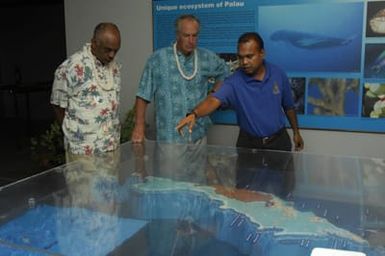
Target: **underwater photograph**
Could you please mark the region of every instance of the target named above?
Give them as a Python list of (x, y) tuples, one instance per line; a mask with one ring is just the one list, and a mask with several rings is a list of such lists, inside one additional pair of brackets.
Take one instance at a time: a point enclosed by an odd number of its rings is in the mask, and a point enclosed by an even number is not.
[(368, 2), (367, 9), (366, 31), (366, 36), (369, 37), (384, 37), (385, 35), (385, 1), (375, 1), (377, 2), (370, 1), (372, 2)]
[(364, 77), (367, 78), (385, 78), (385, 44), (367, 44), (365, 48), (365, 56)]
[(290, 80), (292, 94), (293, 96), (295, 109), (297, 114), (304, 114), (304, 105), (305, 87), (306, 79), (303, 77), (292, 77), (288, 79)]
[(359, 79), (323, 78), (311, 78), (309, 81), (307, 103), (307, 114), (330, 116), (358, 116)]
[[(273, 6), (262, 6), (258, 8), (258, 20), (259, 32), (265, 41), (266, 58), (281, 67), (287, 72), (360, 72), (362, 42), (363, 18), (363, 3), (326, 3), (323, 4), (281, 5)], [(338, 22), (334, 19), (330, 19), (330, 17), (338, 17)]]
[(365, 83), (364, 87), (362, 107), (362, 116), (364, 117), (377, 118), (385, 118), (385, 82), (381, 82), (383, 83)]

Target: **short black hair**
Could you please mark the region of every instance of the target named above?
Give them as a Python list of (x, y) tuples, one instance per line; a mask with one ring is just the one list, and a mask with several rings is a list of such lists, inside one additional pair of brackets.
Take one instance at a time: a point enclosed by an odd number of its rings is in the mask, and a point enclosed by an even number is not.
[(186, 20), (196, 21), (198, 24), (200, 28), (200, 20), (195, 16), (191, 14), (182, 14), (184, 15), (180, 15), (175, 21), (175, 32), (178, 33), (179, 31), (179, 26), (181, 22), (181, 21)]
[(259, 49), (264, 49), (264, 42), (262, 38), (258, 33), (254, 32), (246, 32), (239, 37), (237, 45), (239, 46), (240, 44), (245, 43), (251, 41), (255, 41), (258, 45), (261, 48)]

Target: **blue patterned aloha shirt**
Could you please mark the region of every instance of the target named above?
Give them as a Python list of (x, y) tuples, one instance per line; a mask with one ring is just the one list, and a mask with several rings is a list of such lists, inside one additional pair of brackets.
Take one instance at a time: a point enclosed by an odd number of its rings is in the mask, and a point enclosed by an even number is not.
[[(228, 67), (223, 59), (219, 58), (215, 53), (205, 49), (197, 48), (198, 62), (198, 70), (196, 76), (191, 80), (187, 80), (182, 77), (178, 70), (175, 59), (172, 46), (161, 49), (153, 53), (146, 63), (139, 85), (137, 96), (149, 102), (155, 100), (155, 108), (157, 135), (157, 140), (169, 143), (181, 143), (194, 142), (206, 136), (207, 130), (211, 123), (210, 117), (199, 118), (193, 130), (190, 138), (186, 129), (184, 137), (180, 136), (175, 128), (180, 120), (200, 102), (206, 97), (209, 89), (216, 81), (222, 81), (229, 73)], [(194, 68), (194, 59), (193, 54), (187, 57), (178, 52), (178, 56), (182, 71), (188, 76), (192, 75)]]
[(66, 149), (73, 154), (91, 155), (96, 153), (112, 151), (117, 148), (120, 142), (119, 103), (119, 97), (121, 80), (120, 75), (120, 66), (114, 61), (105, 66), (91, 54), (90, 48), (90, 44), (86, 44), (82, 50), (72, 55), (57, 68), (53, 85), (51, 97), (51, 104), (58, 106), (65, 109), (65, 114), (62, 127), (64, 133)]

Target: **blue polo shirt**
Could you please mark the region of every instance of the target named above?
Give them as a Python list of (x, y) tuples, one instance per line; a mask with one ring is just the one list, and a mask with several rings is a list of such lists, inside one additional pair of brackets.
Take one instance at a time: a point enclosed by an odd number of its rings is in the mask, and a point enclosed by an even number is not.
[(250, 134), (257, 137), (266, 137), (274, 134), (284, 127), (286, 118), (284, 110), (294, 108), (294, 103), (288, 78), (284, 71), (272, 64), (264, 61), (266, 71), (264, 79), (260, 81), (244, 73), (241, 69), (236, 71), (224, 81), (224, 83), (218, 91), (211, 95), (221, 101), (222, 105), (234, 109), (236, 113), (238, 123), (241, 129)]

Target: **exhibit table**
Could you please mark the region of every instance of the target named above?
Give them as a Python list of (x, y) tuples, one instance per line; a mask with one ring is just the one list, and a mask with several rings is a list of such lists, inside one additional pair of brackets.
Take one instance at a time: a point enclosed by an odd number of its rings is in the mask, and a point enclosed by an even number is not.
[(187, 144), (183, 145), (167, 144), (148, 141), (143, 144), (124, 143), (117, 151), (92, 157), (79, 157), (77, 160), (0, 188), (0, 255), (270, 255), (318, 255), (319, 249), (332, 249), (336, 252), (349, 252), (353, 255), (385, 255), (385, 160), (377, 159), (243, 149), (231, 147)]

